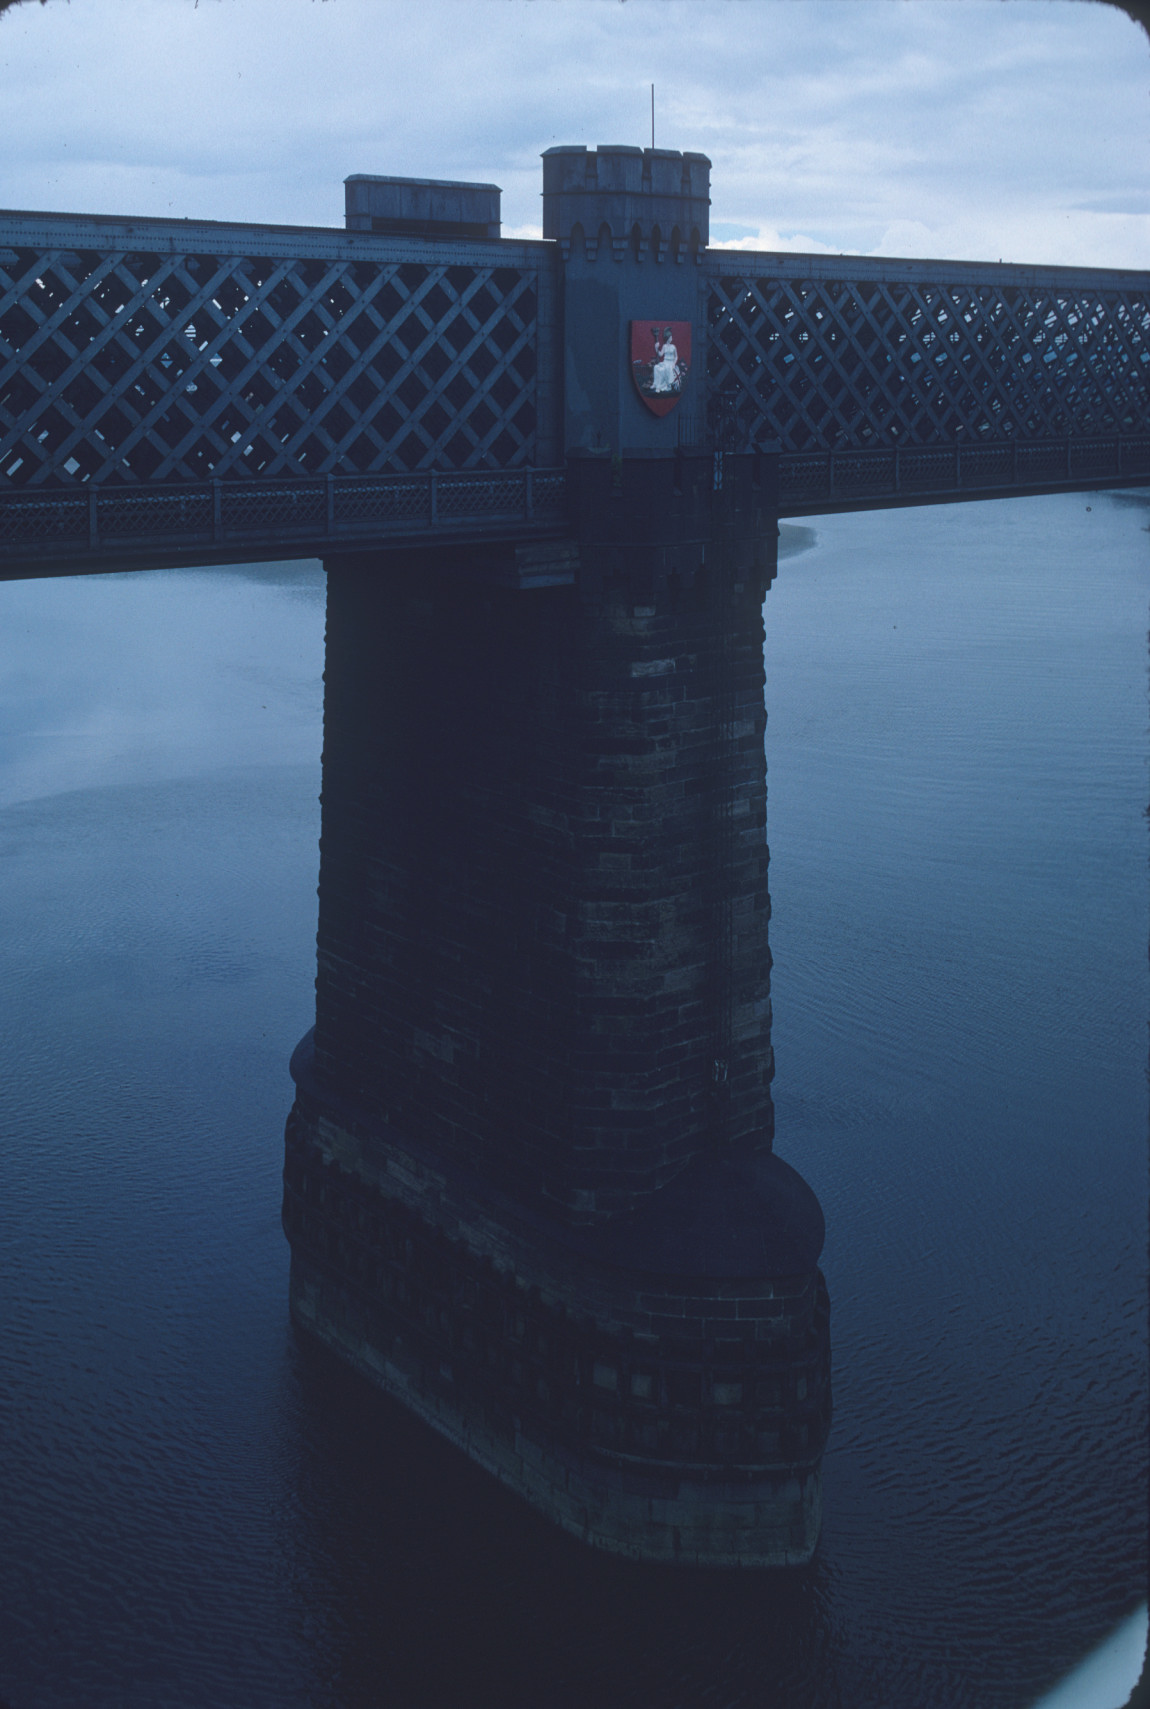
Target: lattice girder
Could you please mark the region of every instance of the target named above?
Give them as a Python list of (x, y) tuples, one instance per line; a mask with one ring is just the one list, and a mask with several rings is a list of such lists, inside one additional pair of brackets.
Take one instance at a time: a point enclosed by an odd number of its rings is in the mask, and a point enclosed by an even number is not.
[[(554, 455), (550, 423), (539, 425), (552, 403), (540, 393), (540, 301), (550, 288), (551, 254), (539, 244), (450, 245), (323, 234), (314, 254), (213, 253), (201, 242), (173, 254), (125, 243), (109, 249), (103, 230), (63, 216), (11, 216), (29, 224), (59, 223), (72, 241), (0, 248), (0, 475), (15, 486), (192, 481), (528, 466)], [(178, 222), (153, 222), (170, 241)]]
[(881, 277), (881, 263), (851, 263), (850, 258), (819, 262), (804, 277), (801, 258), (739, 257), (741, 272), (725, 271), (718, 256), (710, 262), (708, 373), (709, 418), (714, 428), (722, 418), (729, 444), (777, 438), (786, 450), (943, 444), (986, 438), (1056, 438), (1144, 431), (1150, 411), (1150, 295), (1145, 278), (1107, 275), (1105, 280), (1016, 278), (1019, 270), (955, 265), (969, 277), (947, 282), (938, 263), (890, 263), (891, 277)]
[[(367, 234), (14, 214), (0, 216), (0, 482), (10, 487), (230, 481), (533, 466), (563, 455), (555, 427), (562, 330), (553, 317), (560, 263), (553, 245), (392, 239)], [(777, 438), (788, 453), (1135, 434), (1146, 428), (1150, 387), (1148, 281), (1139, 274), (744, 254), (701, 261), (700, 362), (707, 420), (730, 446)]]

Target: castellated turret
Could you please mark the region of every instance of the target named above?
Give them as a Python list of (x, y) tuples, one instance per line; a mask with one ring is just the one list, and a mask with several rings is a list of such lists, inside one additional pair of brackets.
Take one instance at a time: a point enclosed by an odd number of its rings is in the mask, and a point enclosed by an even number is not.
[(559, 241), (565, 262), (580, 246), (590, 262), (601, 256), (619, 262), (628, 254), (637, 261), (684, 263), (697, 260), (709, 239), (709, 160), (704, 154), (604, 144), (592, 151), (581, 145), (553, 147), (543, 153), (543, 236)]

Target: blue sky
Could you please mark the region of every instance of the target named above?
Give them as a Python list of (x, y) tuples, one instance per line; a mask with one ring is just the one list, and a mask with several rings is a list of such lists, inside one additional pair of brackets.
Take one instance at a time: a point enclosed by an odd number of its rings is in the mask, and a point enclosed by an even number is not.
[(502, 185), (505, 232), (538, 232), (541, 150), (554, 143), (649, 142), (649, 82), (656, 81), (658, 145), (702, 150), (712, 157), (713, 232), (747, 246), (1150, 268), (1150, 41), (1122, 12), (1083, 0), (466, 0), (49, 0), (0, 17), (0, 206), (339, 225), (343, 177), (357, 171), (490, 180)]

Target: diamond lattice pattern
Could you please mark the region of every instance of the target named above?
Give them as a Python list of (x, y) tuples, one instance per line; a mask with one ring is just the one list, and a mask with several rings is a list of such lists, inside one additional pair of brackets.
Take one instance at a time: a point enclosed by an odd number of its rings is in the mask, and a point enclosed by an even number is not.
[(1145, 291), (996, 283), (968, 285), (719, 277), (709, 292), (708, 411), (711, 429), (742, 445), (777, 437), (787, 450), (933, 444), (1009, 438), (1028, 439), (1145, 431), (1150, 408), (1150, 299)]
[(435, 264), (0, 249), (0, 472), (19, 485), (287, 477), (526, 465), (535, 462), (538, 278), (524, 266)]

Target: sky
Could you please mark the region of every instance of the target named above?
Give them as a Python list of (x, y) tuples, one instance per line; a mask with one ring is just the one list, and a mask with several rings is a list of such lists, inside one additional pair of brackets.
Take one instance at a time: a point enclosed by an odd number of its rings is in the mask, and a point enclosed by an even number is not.
[(712, 241), (751, 248), (1150, 268), (1150, 39), (1122, 11), (1087, 0), (50, 0), (0, 14), (0, 207), (339, 226), (344, 176), (365, 172), (497, 182), (502, 187), (505, 236), (540, 236), (540, 151), (556, 143), (650, 143), (650, 82), (655, 81), (657, 145), (702, 151), (712, 159)]

